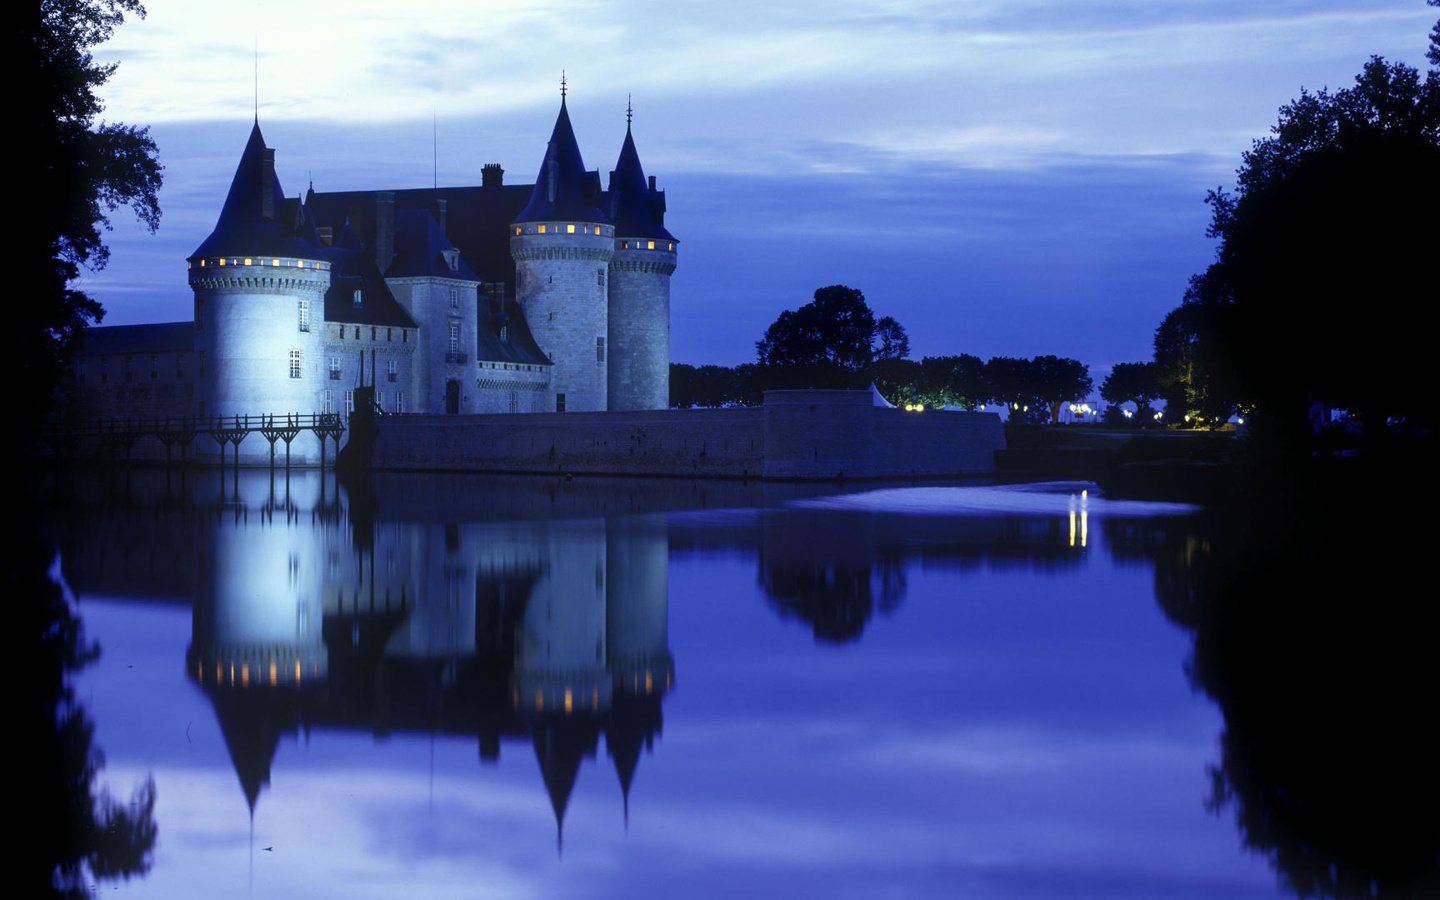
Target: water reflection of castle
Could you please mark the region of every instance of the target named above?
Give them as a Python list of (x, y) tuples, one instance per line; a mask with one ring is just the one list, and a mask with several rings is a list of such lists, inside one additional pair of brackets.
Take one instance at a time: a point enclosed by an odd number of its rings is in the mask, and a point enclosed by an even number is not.
[[(819, 642), (850, 642), (904, 601), (907, 575), (916, 565), (961, 570), (1021, 568), (1052, 571), (1082, 564), (1086, 531), (1058, 516), (917, 517), (789, 507), (784, 501), (825, 488), (713, 482), (524, 479), (393, 474), (372, 480), (366, 492), (338, 497), (332, 480), (310, 473), (279, 484), (259, 472), (190, 479), (150, 472), (112, 484), (99, 495), (73, 498), (66, 570), (83, 592), (175, 598), (193, 606), (193, 631), (184, 666), (213, 705), (247, 803), (254, 810), (283, 736), (319, 729), (474, 737), (482, 761), (497, 762), (504, 742), (531, 743), (559, 825), (584, 759), (597, 756), (602, 735), (626, 811), (640, 758), (662, 730), (662, 700), (675, 682), (668, 632), (669, 553), (740, 553), (755, 559), (757, 586), (779, 616), (806, 624)], [(744, 510), (738, 513), (687, 515), (705, 509)]]
[(249, 506), (242, 500), (210, 522), (198, 544), (193, 634), (186, 661), (188, 674), (211, 698), (248, 803), (253, 811), (282, 735), (315, 728), (368, 729), (379, 735), (401, 732), (477, 735), (482, 760), (498, 761), (502, 738), (531, 740), (559, 826), (584, 757), (596, 755), (602, 733), (626, 806), (641, 753), (661, 731), (661, 700), (675, 680), (668, 644), (667, 547), (663, 517), (449, 523), (387, 521), (367, 528), (313, 514), (316, 498), (291, 497)]

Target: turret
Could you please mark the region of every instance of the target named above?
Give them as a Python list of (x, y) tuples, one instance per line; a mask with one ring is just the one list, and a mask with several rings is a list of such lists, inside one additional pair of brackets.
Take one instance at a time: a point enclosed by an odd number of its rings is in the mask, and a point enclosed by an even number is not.
[(562, 80), (562, 104), (529, 203), (511, 225), (510, 249), (516, 264), (516, 294), (536, 343), (554, 363), (551, 386), (556, 411), (601, 411), (607, 409), (608, 311), (607, 283), (615, 236), (609, 217), (602, 211), (598, 172), (586, 171), (567, 111)]
[[(302, 225), (283, 216), (284, 196), (274, 169), (274, 151), (266, 147), (257, 121), (245, 147), (215, 229), (187, 260), (189, 282), (195, 295), (196, 415), (208, 416), (309, 414), (315, 412), (320, 368), (323, 299), (330, 282), (330, 265), (320, 247), (307, 238)], [(254, 438), (240, 445), (241, 457), (259, 461), (268, 455), (268, 444)], [(301, 462), (318, 458), (319, 446), (308, 438), (296, 441), (294, 449)], [(215, 447), (201, 444), (201, 452), (215, 454)]]
[(608, 366), (609, 410), (663, 409), (669, 407), (669, 329), (670, 277), (676, 267), (676, 240), (663, 225), (665, 206), (664, 193), (656, 190), (653, 176), (647, 180), (636, 150), (630, 124), (631, 111), (627, 109), (627, 131), (615, 170), (610, 173), (609, 210), (614, 226), (614, 254), (609, 265), (608, 330), (610, 357)]

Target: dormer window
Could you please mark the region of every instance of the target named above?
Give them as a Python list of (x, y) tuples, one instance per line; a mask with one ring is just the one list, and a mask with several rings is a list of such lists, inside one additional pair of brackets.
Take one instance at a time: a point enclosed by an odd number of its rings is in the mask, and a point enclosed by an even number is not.
[(362, 306), (362, 290), (356, 289), (353, 294), (353, 305), (356, 309)]
[(508, 342), (508, 324), (501, 324), (499, 331), (499, 339), (503, 342)]
[(458, 263), (459, 255), (457, 250), (453, 249), (442, 250), (442, 256), (447, 266), (452, 273), (458, 270)]

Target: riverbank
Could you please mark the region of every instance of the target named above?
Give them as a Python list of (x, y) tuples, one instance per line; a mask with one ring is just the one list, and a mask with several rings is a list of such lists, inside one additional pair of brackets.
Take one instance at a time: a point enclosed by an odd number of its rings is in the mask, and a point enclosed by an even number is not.
[(1232, 430), (1215, 432), (1202, 431), (1113, 429), (1096, 426), (1005, 426), (1006, 447), (996, 454), (996, 479), (1002, 482), (1061, 480), (1087, 480), (1097, 482), (1108, 495), (1136, 499), (1210, 503), (1235, 491), (1248, 450), (1246, 439)]

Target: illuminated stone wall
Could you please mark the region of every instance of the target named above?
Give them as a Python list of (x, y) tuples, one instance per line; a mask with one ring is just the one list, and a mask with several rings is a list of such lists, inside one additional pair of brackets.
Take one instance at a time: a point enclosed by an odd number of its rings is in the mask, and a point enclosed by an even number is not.
[(619, 242), (609, 268), (609, 334), (608, 408), (616, 411), (666, 409), (669, 405), (669, 354), (670, 278), (677, 264), (673, 242), (627, 239)]
[(516, 263), (516, 295), (536, 343), (554, 362), (551, 378), (551, 397), (563, 395), (566, 412), (607, 410), (607, 365), (600, 350), (608, 340), (608, 270), (613, 251), (612, 226), (587, 223), (523, 223), (524, 233), (510, 237), (511, 253)]

